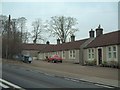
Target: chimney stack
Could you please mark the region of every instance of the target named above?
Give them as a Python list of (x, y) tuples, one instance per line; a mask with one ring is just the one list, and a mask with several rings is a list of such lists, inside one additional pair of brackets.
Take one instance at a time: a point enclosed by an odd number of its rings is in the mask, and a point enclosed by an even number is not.
[(75, 41), (75, 35), (72, 34), (71, 37), (71, 42)]
[(90, 38), (94, 38), (94, 30), (92, 28), (90, 32), (89, 30), (89, 36)]
[(101, 26), (100, 24), (96, 30), (96, 37), (97, 37), (103, 34), (103, 28), (102, 30)]
[(51, 43), (48, 41), (45, 43), (48, 45)]
[(58, 37), (57, 42), (57, 44), (60, 44), (60, 39)]

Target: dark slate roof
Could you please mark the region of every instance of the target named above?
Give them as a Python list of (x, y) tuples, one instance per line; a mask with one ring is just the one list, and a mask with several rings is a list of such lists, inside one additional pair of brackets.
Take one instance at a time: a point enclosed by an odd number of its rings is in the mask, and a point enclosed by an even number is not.
[(92, 48), (99, 47), (112, 45), (116, 45), (120, 44), (120, 30), (112, 32), (105, 34), (101, 35), (95, 38), (91, 43), (87, 45), (88, 46), (84, 48)]
[(42, 49), (47, 45), (45, 44), (30, 44), (26, 43), (28, 44), (25, 43), (23, 44), (22, 45), (22, 49), (25, 50), (38, 50), (38, 51)]
[(43, 44), (23, 44), (22, 47), (23, 50), (36, 50), (42, 52), (52, 52), (57, 51), (68, 50), (75, 49), (79, 49), (82, 44), (87, 40), (89, 39), (84, 39), (82, 40), (81, 40), (70, 42), (65, 43), (61, 44), (53, 45), (49, 44), (51, 45)]
[(45, 45), (45, 47), (41, 50), (39, 51), (42, 52), (53, 52), (54, 50), (54, 46), (56, 45)]
[(65, 43), (61, 44), (59, 44), (54, 47), (56, 51), (66, 50), (79, 49), (82, 44), (87, 40), (89, 39), (84, 39), (82, 40), (81, 40), (70, 42)]
[(51, 45), (47, 46), (43, 51), (45, 52), (49, 52), (60, 51), (70, 50), (75, 49), (79, 49), (82, 44), (87, 40), (89, 39), (82, 39), (84, 40), (80, 40), (71, 42), (63, 43), (64, 44)]

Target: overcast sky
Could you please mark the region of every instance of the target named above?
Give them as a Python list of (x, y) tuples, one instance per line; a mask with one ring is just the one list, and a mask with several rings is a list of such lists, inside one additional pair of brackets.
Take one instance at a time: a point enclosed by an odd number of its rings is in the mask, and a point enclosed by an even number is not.
[[(33, 21), (38, 18), (41, 18), (43, 21), (48, 20), (53, 16), (59, 16), (61, 15), (73, 17), (77, 19), (78, 21), (78, 25), (75, 26), (80, 29), (79, 30), (79, 31), (75, 33), (76, 37), (76, 40), (87, 38), (89, 37), (88, 35), (89, 31), (91, 28), (95, 30), (98, 26), (100, 23), (103, 29), (104, 29), (104, 33), (108, 33), (109, 32), (118, 30), (118, 2), (82, 2), (73, 2), (74, 0), (71, 2), (35, 2), (37, 0), (29, 0), (33, 2), (7, 2), (9, 0), (2, 0), (6, 2), (2, 2), (2, 14), (8, 16), (9, 14), (13, 17), (11, 18), (26, 17), (27, 21), (27, 25), (29, 30), (33, 29), (31, 27), (32, 20)], [(56, 38), (50, 37), (52, 38), (46, 39), (50, 41), (50, 43), (56, 43)]]

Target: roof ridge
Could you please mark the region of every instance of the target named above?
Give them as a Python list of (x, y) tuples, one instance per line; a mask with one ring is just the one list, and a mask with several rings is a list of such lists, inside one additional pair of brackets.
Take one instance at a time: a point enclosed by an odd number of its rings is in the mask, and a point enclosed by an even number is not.
[(118, 30), (116, 31), (111, 32), (104, 34), (100, 35), (100, 36), (95, 38), (92, 42), (85, 47), (86, 48), (91, 48), (101, 46), (105, 46), (119, 44), (120, 43), (118, 39), (118, 35), (116, 34), (120, 33), (120, 30)]
[(116, 31), (109, 32), (102, 35), (104, 35), (114, 33), (116, 33), (120, 31), (120, 30), (116, 30)]

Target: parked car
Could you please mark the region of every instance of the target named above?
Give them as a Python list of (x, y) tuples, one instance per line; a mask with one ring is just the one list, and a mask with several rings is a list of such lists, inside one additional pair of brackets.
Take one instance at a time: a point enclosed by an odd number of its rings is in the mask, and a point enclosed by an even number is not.
[(62, 58), (61, 57), (57, 55), (53, 55), (53, 56), (48, 58), (48, 62), (53, 62), (54, 63), (61, 62), (62, 64)]
[(31, 63), (33, 59), (31, 56), (27, 55), (23, 55), (22, 61), (26, 63)]

